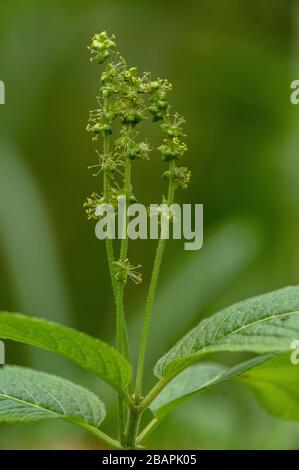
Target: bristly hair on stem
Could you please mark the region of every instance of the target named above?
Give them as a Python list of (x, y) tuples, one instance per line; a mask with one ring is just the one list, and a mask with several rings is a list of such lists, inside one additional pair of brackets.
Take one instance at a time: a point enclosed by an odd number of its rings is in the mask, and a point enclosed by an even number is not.
[[(154, 149), (148, 140), (138, 141), (138, 128), (145, 119), (151, 118), (154, 123), (158, 123), (164, 136), (162, 143), (157, 149), (168, 166), (161, 176), (168, 182), (168, 193), (167, 202), (170, 207), (174, 202), (175, 191), (178, 187), (187, 188), (191, 174), (187, 168), (177, 166), (177, 162), (187, 150), (182, 127), (184, 120), (176, 113), (172, 113), (167, 97), (172, 87), (168, 80), (158, 78), (152, 81), (149, 72), (139, 75), (137, 67), (128, 67), (126, 62), (116, 49), (115, 37), (103, 32), (94, 36), (89, 47), (91, 61), (104, 66), (100, 81), (100, 90), (97, 98), (98, 108), (90, 112), (87, 129), (92, 135), (92, 140), (102, 144), (96, 152), (98, 162), (90, 166), (94, 171), (94, 176), (102, 178), (102, 188), (98, 193), (94, 191), (84, 204), (89, 219), (100, 219), (97, 209), (102, 202), (116, 207), (119, 196), (125, 197), (127, 206), (137, 201), (133, 189), (132, 165), (135, 160), (148, 160), (150, 154)], [(159, 275), (166, 244), (166, 239), (159, 238), (146, 303), (144, 320), (141, 333), (138, 362), (135, 385), (131, 383), (128, 388), (131, 406), (124, 402), (122, 397), (118, 397), (119, 438), (121, 445), (126, 448), (135, 448), (142, 410), (139, 405), (142, 401), (145, 360), (150, 324)], [(126, 283), (130, 279), (137, 285), (142, 282), (141, 265), (130, 261), (127, 228), (130, 219), (126, 215), (125, 226), (125, 235), (121, 243), (118, 257), (112, 239), (106, 238), (107, 257), (116, 309), (116, 328), (115, 343), (118, 350), (130, 361), (130, 351), (126, 317), (124, 306)]]

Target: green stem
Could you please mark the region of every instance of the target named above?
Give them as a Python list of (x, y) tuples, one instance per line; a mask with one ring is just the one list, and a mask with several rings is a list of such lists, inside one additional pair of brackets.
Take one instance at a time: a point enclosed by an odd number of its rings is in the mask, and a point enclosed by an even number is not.
[[(121, 351), (130, 362), (130, 356), (128, 334), (126, 320), (124, 310), (124, 284), (119, 281), (117, 288), (117, 294), (116, 298), (117, 308), (117, 313), (118, 329), (120, 337)], [(125, 166), (124, 184), (123, 188), (126, 198), (126, 202), (128, 205), (128, 196), (130, 192), (131, 182), (131, 160), (126, 157)], [(127, 257), (128, 247), (128, 242), (127, 231), (128, 221), (127, 210), (125, 216), (125, 232), (124, 237), (121, 242), (120, 255), (120, 262), (124, 263)]]
[[(154, 400), (165, 387), (177, 374), (176, 372), (166, 377), (168, 378), (163, 378), (158, 382), (156, 384), (152, 389), (141, 402), (138, 408), (141, 417), (143, 412), (147, 409)], [(160, 423), (162, 421), (155, 417), (145, 428), (139, 435), (135, 440), (135, 444), (137, 447), (141, 445), (143, 441), (149, 437), (149, 436)]]
[(134, 406), (130, 409), (128, 425), (127, 440), (126, 447), (129, 449), (136, 449), (136, 443), (141, 416), (142, 412), (141, 411), (138, 407)]
[[(116, 300), (117, 285), (115, 277), (115, 268), (114, 263), (115, 259), (114, 257), (113, 242), (111, 238), (106, 238), (105, 242), (106, 244), (106, 248), (108, 263), (109, 270), (111, 279), (112, 287), (115, 300)], [(110, 201), (110, 191), (111, 183), (110, 178), (111, 180), (110, 172), (104, 168), (103, 175), (103, 193), (105, 201), (108, 202)], [(103, 152), (105, 157), (107, 157), (109, 153), (110, 143), (110, 136), (106, 133), (103, 138)], [(108, 98), (105, 102), (105, 110), (109, 110), (109, 101)]]
[[(135, 389), (136, 403), (141, 402), (142, 393), (145, 358), (148, 340), (150, 323), (152, 314), (153, 305), (157, 287), (159, 275), (166, 244), (166, 239), (160, 238), (158, 243), (149, 289), (146, 302), (145, 315), (141, 335), (139, 353)], [(173, 179), (171, 177), (169, 181), (167, 204), (169, 206), (173, 205), (175, 187)], [(174, 162), (171, 160), (169, 169), (172, 174), (174, 166)]]
[(149, 423), (139, 435), (136, 440), (137, 446), (141, 445), (150, 435), (155, 429), (158, 426), (159, 422), (158, 418), (155, 417), (152, 421), (149, 422)]
[[(114, 296), (116, 304), (116, 348), (122, 353), (121, 326), (119, 320), (120, 314), (119, 314), (118, 291), (118, 284), (115, 275), (115, 260), (113, 246), (113, 242), (111, 238), (107, 237), (106, 240), (106, 248), (108, 263), (112, 286)], [(122, 443), (124, 436), (125, 420), (125, 406), (122, 397), (118, 394), (118, 416), (119, 438)], [(110, 192), (111, 184), (111, 177), (109, 171), (104, 170), (103, 179), (103, 188), (104, 198), (106, 202), (110, 202), (111, 190)], [(110, 139), (109, 135), (105, 134), (103, 141), (103, 151), (105, 156), (109, 155)], [(105, 109), (108, 110), (109, 108), (109, 103), (106, 99), (105, 105)]]
[(149, 406), (158, 395), (172, 379), (175, 376), (173, 375), (170, 376), (166, 378), (168, 379), (163, 378), (158, 382), (156, 384), (145, 397), (141, 402), (139, 407), (143, 410), (144, 410), (149, 407)]
[[(117, 282), (116, 293), (117, 324), (117, 329), (119, 337), (120, 350), (130, 363), (130, 353), (127, 326), (124, 309), (124, 289), (125, 285), (121, 282)], [(121, 416), (120, 424), (121, 442), (124, 443), (126, 439), (126, 432), (125, 427), (126, 419), (128, 416), (128, 410), (124, 402), (119, 398), (119, 416)], [(129, 158), (127, 158), (125, 163), (124, 190), (126, 197), (126, 202), (128, 202), (127, 197), (130, 191), (131, 179), (131, 162)], [(121, 240), (120, 257), (120, 262), (125, 262), (127, 257), (128, 245), (127, 229), (128, 221), (127, 210), (125, 216), (125, 238)], [(129, 391), (132, 392), (132, 382), (129, 385)]]
[[(128, 437), (130, 435), (130, 439), (127, 440), (127, 444), (137, 447), (150, 435), (160, 422), (158, 418), (154, 418), (146, 427), (140, 434), (137, 438), (140, 419), (143, 413), (150, 405), (159, 394), (165, 387), (179, 372), (175, 371), (174, 373), (170, 375), (166, 378), (162, 378), (152, 389), (141, 402), (137, 407), (135, 404), (135, 408), (137, 410), (137, 418), (135, 410), (135, 414), (131, 411), (130, 412), (130, 416), (131, 428), (133, 431), (129, 428)], [(132, 404), (130, 410), (133, 410), (135, 409)]]
[[(115, 300), (116, 300), (117, 288), (117, 283), (115, 277), (115, 268), (114, 263), (115, 259), (114, 256), (113, 243), (111, 239), (107, 237), (105, 241), (106, 245), (106, 250), (109, 270), (111, 279), (113, 292)], [(105, 170), (104, 171), (104, 197), (106, 201), (109, 201), (110, 195), (110, 177), (109, 173)], [(105, 141), (107, 137), (104, 137), (104, 141)], [(107, 144), (103, 146), (106, 148)]]
[(82, 428), (87, 431), (101, 441), (106, 444), (109, 449), (116, 449), (120, 450), (125, 448), (116, 440), (115, 440), (103, 432), (96, 428), (86, 423), (80, 422), (75, 421), (77, 420), (69, 420), (71, 423), (76, 425)]

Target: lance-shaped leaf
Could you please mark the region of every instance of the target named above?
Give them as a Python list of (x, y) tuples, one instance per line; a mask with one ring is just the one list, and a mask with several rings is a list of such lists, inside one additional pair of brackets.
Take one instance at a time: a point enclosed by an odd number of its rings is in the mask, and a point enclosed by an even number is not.
[(260, 364), (271, 359), (273, 355), (265, 355), (260, 357), (249, 360), (231, 368), (215, 363), (199, 363), (193, 365), (182, 372), (169, 383), (165, 387), (150, 405), (150, 409), (159, 420), (175, 407), (179, 405), (194, 395), (202, 392), (216, 385), (237, 377), (248, 371), (253, 369)]
[(240, 302), (229, 307), (204, 320), (186, 335), (164, 356), (158, 362), (155, 368), (155, 374), (159, 377), (171, 378), (189, 365), (198, 360), (205, 354), (220, 351), (248, 351), (258, 353), (270, 353), (281, 352), (289, 350), (291, 342), (299, 336), (299, 286), (285, 288)]
[(97, 429), (105, 417), (105, 407), (99, 398), (91, 392), (67, 380), (48, 374), (24, 368), (11, 366), (6, 366), (0, 369), (0, 423), (14, 423), (38, 421), (44, 419), (50, 419), (59, 418), (80, 425), (87, 425)]
[(131, 368), (127, 360), (114, 349), (105, 343), (86, 334), (64, 326), (44, 320), (18, 314), (4, 312), (0, 314), (0, 338), (16, 341), (45, 349), (60, 354), (85, 369), (99, 376), (117, 390), (121, 393), (130, 380), (131, 372)]
[(254, 392), (257, 400), (269, 413), (286, 420), (299, 420), (299, 365), (293, 365), (291, 362), (290, 353), (281, 355), (275, 357), (269, 361), (254, 368), (239, 377), (238, 381), (249, 386)]

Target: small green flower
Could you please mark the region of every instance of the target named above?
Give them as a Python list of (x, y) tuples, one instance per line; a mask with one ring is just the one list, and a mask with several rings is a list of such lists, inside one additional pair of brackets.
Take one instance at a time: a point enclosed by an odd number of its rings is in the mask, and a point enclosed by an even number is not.
[(92, 176), (97, 176), (103, 171), (107, 171), (113, 179), (114, 173), (115, 171), (123, 175), (123, 171), (124, 163), (122, 156), (117, 151), (113, 152), (110, 152), (106, 154), (101, 154), (97, 151), (96, 151), (99, 161), (97, 164), (92, 165), (87, 168), (92, 169), (97, 169), (97, 172)]
[(108, 135), (112, 134), (112, 124), (117, 115), (117, 113), (112, 109), (105, 112), (103, 108), (99, 108), (99, 109), (91, 111), (90, 114), (89, 121), (87, 127), (87, 131), (93, 133), (93, 140), (97, 140), (100, 135)]
[(164, 161), (168, 161), (181, 158), (183, 155), (187, 150), (188, 149), (186, 144), (177, 137), (172, 138), (174, 139), (164, 139), (162, 144), (158, 149), (162, 155), (162, 160)]
[(171, 138), (176, 137), (184, 136), (182, 127), (181, 127), (184, 122), (185, 122), (184, 118), (183, 118), (176, 113), (174, 117), (173, 123), (170, 119), (168, 115), (167, 118), (160, 126), (163, 133), (167, 134), (167, 136)]
[(149, 159), (149, 154), (152, 150), (150, 145), (148, 141), (137, 143), (135, 140), (139, 133), (132, 129), (128, 128), (122, 129), (120, 137), (115, 140), (115, 144), (118, 151), (128, 156), (131, 160), (140, 159)]
[(172, 178), (175, 183), (177, 188), (179, 186), (183, 189), (187, 189), (190, 182), (191, 176), (191, 171), (186, 167), (174, 167), (173, 171), (167, 171), (163, 173), (162, 177), (167, 181), (171, 180)]
[(136, 285), (143, 283), (142, 282), (142, 275), (137, 271), (143, 266), (139, 265), (135, 266), (131, 265), (131, 264), (128, 259), (123, 260), (125, 261), (118, 261), (114, 262), (115, 268), (115, 277), (117, 281), (123, 283), (121, 284), (126, 284), (128, 276)]
[(134, 126), (142, 121), (145, 117), (145, 115), (139, 110), (132, 107), (128, 109), (126, 109), (122, 112), (121, 119), (122, 123), (126, 124), (130, 124), (133, 126)]
[(86, 200), (86, 202), (84, 202), (83, 206), (87, 215), (88, 220), (94, 219), (98, 219), (100, 217), (96, 216), (96, 211), (100, 204), (102, 204), (106, 202), (103, 196), (104, 195), (98, 195), (100, 194), (93, 192)]

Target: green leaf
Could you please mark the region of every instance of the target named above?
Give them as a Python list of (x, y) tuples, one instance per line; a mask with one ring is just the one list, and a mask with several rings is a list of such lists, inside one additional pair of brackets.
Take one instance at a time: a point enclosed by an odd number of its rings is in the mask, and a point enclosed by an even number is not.
[(289, 351), (291, 342), (299, 336), (299, 287), (295, 286), (282, 289), (246, 300), (233, 305), (200, 322), (197, 326), (183, 337), (169, 352), (158, 361), (155, 368), (155, 374), (159, 377), (173, 377), (182, 370), (206, 354), (219, 351), (248, 351), (258, 353), (266, 353)]
[(182, 372), (169, 383), (165, 387), (150, 405), (151, 410), (160, 421), (169, 411), (194, 395), (204, 391), (216, 385), (239, 376), (245, 372), (254, 368), (259, 364), (269, 361), (272, 355), (265, 355), (260, 357), (249, 360), (234, 367), (230, 368), (223, 365), (212, 363), (201, 363), (193, 365)]
[(250, 387), (254, 392), (257, 400), (269, 413), (286, 420), (299, 420), (299, 365), (293, 365), (290, 360), (290, 353), (281, 355), (275, 357), (266, 363), (262, 364), (240, 376), (238, 380)]
[(117, 390), (121, 392), (130, 381), (131, 373), (131, 367), (125, 358), (119, 354), (116, 350), (105, 343), (86, 334), (48, 321), (18, 314), (14, 314), (3, 311), (0, 315), (0, 338), (17, 341), (42, 348), (60, 354), (85, 369), (99, 376)]
[(14, 423), (38, 421), (44, 419), (48, 419), (59, 418), (79, 425), (83, 424), (98, 428), (105, 417), (105, 408), (102, 402), (96, 395), (80, 386), (76, 385), (69, 381), (52, 375), (24, 368), (11, 366), (6, 366), (0, 370), (0, 423)]
[[(147, 364), (154, 363), (190, 326), (201, 319), (201, 312), (208, 307), (215, 298), (219, 299), (230, 285), (240, 276), (256, 256), (259, 246), (259, 237), (255, 226), (247, 220), (232, 220), (219, 226), (206, 235), (205, 249), (193, 252), (191, 256), (176, 257), (172, 260), (171, 275), (166, 277), (159, 287), (155, 300), (154, 312), (163, 312), (163, 316), (155, 313), (152, 318), (149, 342), (154, 341), (155, 347), (147, 350)], [(139, 335), (144, 314), (143, 301), (136, 315), (132, 316), (129, 323), (132, 351), (138, 351), (139, 343)], [(163, 335), (160, 331), (167, 331), (167, 335)]]

